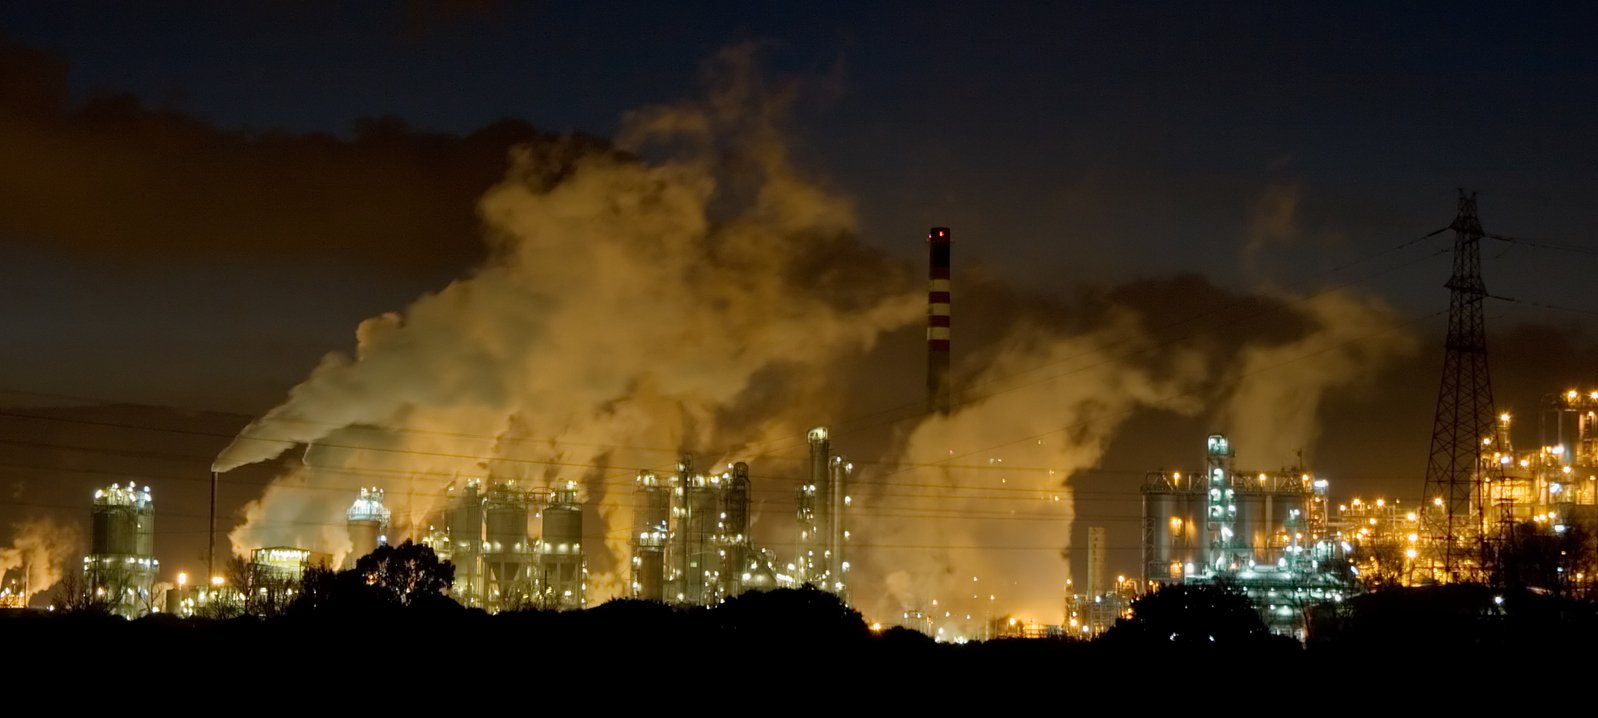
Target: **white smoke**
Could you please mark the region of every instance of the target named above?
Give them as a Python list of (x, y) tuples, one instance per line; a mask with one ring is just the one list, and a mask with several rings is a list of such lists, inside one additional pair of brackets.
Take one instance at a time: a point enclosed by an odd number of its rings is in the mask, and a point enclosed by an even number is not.
[(1285, 296), (1281, 298), (1308, 326), (1307, 332), (1296, 340), (1278, 344), (1253, 344), (1243, 348), (1233, 366), (1232, 390), (1225, 414), (1225, 431), (1237, 448), (1239, 463), (1263, 467), (1291, 460), (1299, 451), (1313, 447), (1320, 434), (1319, 411), (1329, 392), (1357, 390), (1370, 384), (1377, 366), (1414, 352), (1418, 347), (1414, 336), (1389, 306), (1373, 298), (1360, 296), (1346, 290), (1332, 290), (1301, 299)]
[[(533, 147), (519, 153), (505, 181), (484, 196), (479, 206), (493, 252), (488, 265), (405, 309), (361, 323), (354, 354), (331, 353), (281, 404), (245, 428), (214, 464), (221, 472), (305, 446), (304, 461), (272, 484), (231, 534), (235, 550), (288, 543), (342, 555), (350, 549), (343, 514), (362, 485), (381, 485), (394, 512), (391, 540), (417, 536), (442, 505), (446, 483), (461, 477), (491, 475), (538, 485), (576, 479), (601, 525), (587, 527), (591, 602), (621, 594), (631, 521), (631, 477), (638, 468), (668, 468), (680, 448), (720, 451), (794, 439), (842, 404), (840, 371), (852, 371), (885, 333), (920, 325), (925, 300), (911, 268), (889, 262), (855, 243), (852, 206), (796, 172), (777, 126), (792, 93), (765, 87), (752, 76), (746, 49), (721, 56), (710, 102), (643, 111), (629, 117), (622, 141), (633, 150), (668, 154), (650, 162), (600, 153), (562, 162)], [(1270, 452), (1311, 441), (1321, 396), (1405, 349), (1404, 339), (1356, 342), (1391, 319), (1377, 303), (1334, 292), (1308, 300), (1304, 318), (1316, 328), (1300, 341), (1243, 348), (1240, 361), (1201, 342), (1162, 346), (1131, 310), (1114, 310), (1093, 329), (1067, 331), (1024, 315), (1007, 318), (1007, 339), (965, 367), (973, 388), (951, 415), (917, 421), (883, 463), (860, 473), (853, 585), (857, 604), (888, 618), (909, 607), (978, 621), (994, 610), (1057, 622), (1075, 509), (1069, 479), (1098, 462), (1126, 419), (1145, 407), (1191, 415), (1241, 381), (1225, 430)], [(747, 459), (762, 474), (760, 458), (731, 452), (721, 459)]]
[[(823, 260), (889, 266), (847, 239), (856, 221), (849, 204), (808, 184), (795, 173), (765, 116), (747, 110), (773, 101), (742, 72), (730, 72), (707, 106), (663, 108), (634, 115), (626, 136), (640, 147), (667, 139), (685, 156), (652, 163), (590, 153), (565, 172), (532, 150), (519, 154), (506, 180), (483, 197), (479, 207), (495, 250), (488, 266), (405, 309), (361, 323), (354, 355), (331, 354), (277, 407), (245, 428), (214, 462), (218, 472), (272, 458), (294, 446), (306, 445), (305, 464), (281, 478), (246, 510), (246, 521), (231, 534), (236, 550), (288, 542), (340, 553), (348, 549), (341, 516), (360, 484), (384, 486), (395, 515), (395, 536), (414, 535), (454, 476), (481, 476), (490, 469), (505, 478), (581, 480), (587, 500), (606, 507), (608, 557), (598, 556), (597, 594), (620, 586), (619, 577), (603, 569), (624, 553), (627, 530), (625, 501), (606, 494), (638, 468), (666, 465), (677, 446), (737, 446), (770, 426), (721, 426), (721, 413), (748, 400), (755, 377), (814, 376), (846, 356), (863, 353), (885, 332), (917, 321), (924, 307), (905, 274), (871, 284), (842, 282)], [(747, 185), (720, 193), (714, 153), (730, 142)], [(801, 396), (786, 414), (799, 432), (806, 410), (833, 399)], [(723, 65), (741, 67), (736, 52)]]
[(861, 510), (883, 512), (870, 520), (870, 541), (888, 548), (866, 551), (862, 577), (885, 589), (875, 610), (890, 616), (905, 608), (931, 612), (937, 625), (968, 636), (994, 611), (1057, 623), (1070, 565), (1060, 557), (1069, 544), (1075, 509), (1069, 478), (1079, 470), (1095, 467), (1121, 426), (1138, 408), (1153, 407), (1192, 415), (1200, 408), (1194, 392), (1206, 375), (1203, 354), (1184, 348), (1165, 350), (1163, 362), (1131, 361), (1127, 357), (1149, 353), (1155, 343), (1132, 314), (1120, 310), (1094, 331), (1067, 336), (1027, 322), (1015, 328), (995, 358), (973, 378), (974, 386), (989, 388), (987, 397), (968, 401), (947, 417), (931, 417), (912, 430), (905, 454), (933, 463), (910, 466), (876, 492), (893, 498), (865, 496)]
[(16, 568), (27, 571), (27, 590), (36, 595), (45, 592), (62, 579), (65, 571), (75, 568), (69, 561), (77, 556), (82, 539), (79, 528), (73, 524), (61, 524), (47, 517), (42, 517), (23, 521), (13, 525), (15, 538), (11, 546), (0, 548), (0, 576)]

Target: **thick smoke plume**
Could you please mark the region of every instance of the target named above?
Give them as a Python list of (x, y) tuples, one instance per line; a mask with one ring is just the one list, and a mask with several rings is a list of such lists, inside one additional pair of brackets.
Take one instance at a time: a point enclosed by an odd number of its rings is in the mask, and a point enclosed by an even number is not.
[(1070, 335), (1030, 322), (1020, 322), (973, 378), (974, 387), (990, 387), (986, 396), (970, 399), (950, 415), (925, 420), (909, 434), (907, 457), (929, 457), (936, 463), (911, 469), (895, 482), (914, 482), (913, 486), (885, 487), (869, 504), (893, 508), (872, 523), (873, 540), (894, 546), (868, 562), (868, 572), (882, 573), (895, 605), (876, 606), (877, 610), (917, 609), (952, 619), (950, 628), (968, 637), (985, 616), (1014, 613), (1037, 620), (1056, 620), (1070, 568), (1059, 556), (1069, 544), (1075, 508), (1068, 479), (1077, 471), (1095, 466), (1122, 424), (1138, 409), (1151, 406), (1190, 414), (1200, 407), (1191, 393), (1204, 377), (1204, 355), (1193, 349), (1170, 350), (1157, 365), (1128, 358), (1148, 353), (1154, 342), (1132, 313), (1117, 310), (1097, 329)]
[(1234, 363), (1235, 384), (1227, 408), (1224, 425), (1238, 447), (1238, 462), (1261, 469), (1314, 445), (1320, 433), (1319, 410), (1329, 391), (1357, 390), (1368, 385), (1373, 374), (1369, 369), (1417, 351), (1417, 341), (1393, 310), (1381, 302), (1342, 291), (1328, 291), (1290, 304), (1310, 327), (1299, 340), (1276, 344), (1257, 344), (1244, 347)]
[(62, 579), (64, 571), (72, 569), (70, 561), (78, 555), (81, 538), (80, 529), (75, 524), (62, 524), (46, 517), (26, 520), (13, 525), (15, 539), (10, 547), (0, 548), (0, 577), (15, 569), (25, 570), (27, 574), (27, 590), (35, 595), (45, 592)]
[[(724, 57), (712, 103), (641, 112), (631, 120), (627, 138), (636, 148), (666, 141), (686, 157), (653, 163), (597, 152), (560, 167), (543, 154), (524, 152), (504, 182), (484, 196), (479, 209), (490, 232), (493, 257), (483, 269), (396, 313), (362, 323), (354, 355), (330, 354), (283, 404), (250, 425), (215, 461), (218, 472), (272, 458), (294, 445), (308, 445), (305, 463), (249, 507), (246, 522), (231, 535), (237, 550), (270, 542), (336, 543), (342, 509), (359, 483), (387, 485), (401, 531), (414, 533), (451, 478), (494, 472), (498, 478), (582, 480), (588, 500), (607, 506), (626, 502), (612, 491), (631, 470), (666, 465), (679, 447), (731, 447), (772, 427), (722, 421), (727, 410), (766, 415), (802, 432), (807, 410), (834, 401), (823, 392), (774, 393), (754, 381), (815, 388), (805, 379), (870, 349), (881, 334), (919, 319), (922, 301), (905, 272), (851, 242), (851, 206), (802, 180), (789, 163), (764, 108), (781, 99), (754, 84), (737, 53)], [(609, 525), (610, 556), (594, 555), (600, 589), (618, 584), (606, 566), (624, 556), (626, 524)], [(720, 183), (718, 155), (734, 152), (740, 184)]]
[[(811, 425), (876, 411), (842, 390), (921, 371), (896, 348), (918, 343), (925, 298), (918, 268), (889, 260), (857, 243), (851, 203), (797, 172), (779, 129), (796, 90), (770, 87), (755, 77), (747, 48), (717, 58), (709, 101), (642, 111), (629, 117), (621, 142), (632, 154), (529, 146), (479, 205), (492, 257), (479, 271), (397, 312), (362, 322), (353, 354), (332, 353), (278, 406), (248, 426), (214, 463), (222, 472), (305, 446), (303, 461), (273, 483), (231, 535), (236, 552), (260, 545), (298, 544), (341, 554), (350, 548), (342, 516), (359, 485), (383, 485), (396, 516), (391, 538), (415, 537), (436, 517), (448, 482), (467, 476), (516, 479), (531, 487), (577, 479), (592, 513), (587, 533), (591, 601), (617, 596), (624, 584), (634, 471), (666, 468), (683, 448), (703, 453), (701, 465), (749, 460), (769, 516), (790, 515), (794, 467), (773, 456), (773, 442), (794, 443)], [(912, 607), (930, 612), (961, 636), (995, 610), (1057, 623), (1075, 509), (1071, 476), (1098, 464), (1128, 418), (1150, 409), (1190, 416), (1233, 420), (1271, 451), (1312, 441), (1320, 396), (1403, 349), (1403, 341), (1354, 342), (1390, 321), (1379, 305), (1344, 294), (1266, 301), (1303, 304), (1301, 330), (1267, 340), (1169, 342), (1151, 328), (1152, 313), (1113, 300), (1088, 312), (986, 282), (987, 308), (973, 307), (957, 280), (957, 345), (980, 313), (987, 339), (962, 345), (959, 374), (967, 379), (952, 413), (875, 426), (890, 435), (867, 447), (835, 430), (835, 445), (861, 461), (851, 522), (854, 601), (884, 619)], [(1276, 395), (1250, 381), (1288, 365), (1303, 394)], [(779, 551), (793, 540), (791, 521), (767, 518), (755, 538)]]

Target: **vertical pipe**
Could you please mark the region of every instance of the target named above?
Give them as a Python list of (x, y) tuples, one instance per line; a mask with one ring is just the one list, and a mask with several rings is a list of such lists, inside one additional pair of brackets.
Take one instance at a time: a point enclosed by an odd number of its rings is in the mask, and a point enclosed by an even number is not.
[(840, 458), (833, 458), (829, 498), (830, 502), (829, 514), (828, 563), (831, 584), (830, 589), (843, 596), (845, 582), (844, 567), (844, 511), (848, 477), (853, 465)]
[(216, 512), (218, 489), (218, 473), (213, 471), (211, 484), (208, 541), (207, 562), (207, 582), (215, 575), (214, 562)]
[(929, 411), (946, 415), (951, 407), (951, 390), (949, 373), (950, 359), (950, 268), (951, 235), (948, 227), (933, 227), (928, 233), (929, 257), (928, 327), (928, 354), (927, 387)]
[(832, 518), (831, 511), (830, 441), (827, 429), (823, 427), (816, 427), (809, 432), (810, 456), (810, 474), (807, 487), (802, 487), (802, 511), (808, 504), (809, 522), (801, 521), (802, 542), (799, 565), (805, 567), (804, 582), (816, 582), (819, 577), (826, 574), (830, 559), (826, 555)]

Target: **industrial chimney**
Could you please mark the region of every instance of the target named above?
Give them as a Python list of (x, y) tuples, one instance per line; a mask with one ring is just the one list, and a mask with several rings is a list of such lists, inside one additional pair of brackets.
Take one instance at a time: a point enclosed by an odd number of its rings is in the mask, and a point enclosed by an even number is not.
[(951, 238), (948, 227), (933, 227), (929, 231), (928, 350), (927, 390), (929, 411), (946, 415), (951, 408), (950, 363), (950, 260)]

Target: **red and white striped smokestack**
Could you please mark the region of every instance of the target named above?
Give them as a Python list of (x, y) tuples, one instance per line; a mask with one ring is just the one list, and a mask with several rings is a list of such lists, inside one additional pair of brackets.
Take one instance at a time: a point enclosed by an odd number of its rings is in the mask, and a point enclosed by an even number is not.
[(950, 363), (950, 263), (951, 237), (948, 227), (935, 227), (929, 230), (928, 240), (929, 248), (928, 339), (928, 356), (927, 387), (929, 411), (945, 415), (951, 408)]

